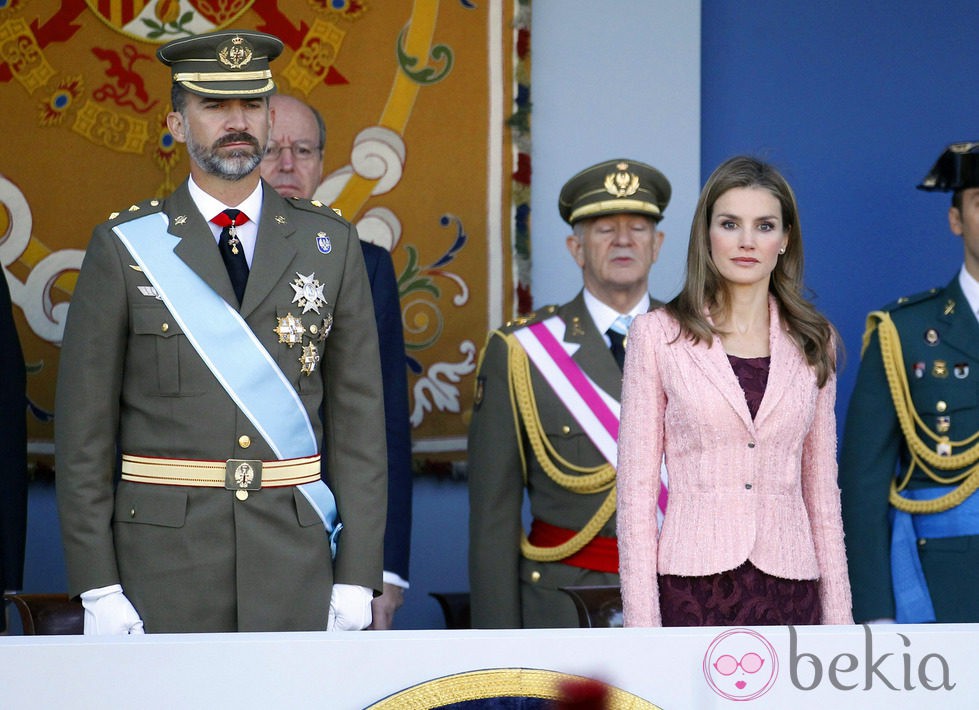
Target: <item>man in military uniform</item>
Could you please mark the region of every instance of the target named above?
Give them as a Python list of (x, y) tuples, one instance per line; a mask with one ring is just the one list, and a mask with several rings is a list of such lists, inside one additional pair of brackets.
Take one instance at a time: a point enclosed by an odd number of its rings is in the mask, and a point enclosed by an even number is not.
[[(268, 63), (283, 51), (279, 39), (259, 32), (225, 30), (172, 41), (158, 49), (158, 58), (172, 69), (172, 111), (166, 119), (173, 138), (186, 144), (191, 158), (190, 178), (168, 197), (136, 204), (95, 228), (73, 295), (62, 348), (56, 400), (57, 493), (71, 594), (82, 598), (86, 634), (362, 629), (369, 624), (371, 599), (381, 588), (386, 479), (378, 346), (368, 281), (355, 229), (326, 206), (303, 199), (286, 200), (260, 179), (259, 167), (273, 124), (267, 97), (276, 90)], [(320, 480), (320, 451), (327, 457), (327, 482)], [(113, 487), (118, 452), (121, 456), (121, 481)]]
[[(593, 165), (567, 181), (559, 196), (559, 214), (574, 230), (565, 243), (583, 274), (584, 288), (570, 303), (551, 307), (490, 333), (480, 361), (468, 446), (470, 517), (469, 569), (472, 625), (477, 628), (577, 627), (578, 618), (572, 598), (560, 590), (566, 586), (618, 585), (618, 554), (615, 536), (615, 458), (625, 334), (632, 318), (657, 304), (648, 294), (648, 276), (665, 236), (656, 228), (672, 193), (668, 180), (654, 167), (624, 158)], [(529, 535), (524, 532), (521, 516), (525, 488), (533, 518)]]
[(894, 620), (900, 623), (979, 622), (979, 496), (973, 494), (979, 484), (979, 196), (979, 142), (951, 144), (940, 157), (918, 189), (953, 192), (948, 218), (951, 231), (963, 239), (964, 265), (947, 287), (904, 298), (868, 316), (861, 365), (847, 414), (839, 471), (855, 621)]

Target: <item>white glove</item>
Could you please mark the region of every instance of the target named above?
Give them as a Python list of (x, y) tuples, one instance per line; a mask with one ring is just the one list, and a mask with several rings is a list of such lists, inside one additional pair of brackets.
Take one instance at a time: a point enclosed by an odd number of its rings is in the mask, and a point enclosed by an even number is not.
[(357, 585), (341, 584), (334, 584), (331, 596), (328, 619), (327, 631), (353, 631), (366, 629), (372, 621), (371, 604), (373, 597), (373, 589)]
[(84, 610), (84, 635), (111, 635), (144, 634), (143, 622), (127, 597), (123, 594), (121, 585), (117, 584), (87, 591), (80, 595)]

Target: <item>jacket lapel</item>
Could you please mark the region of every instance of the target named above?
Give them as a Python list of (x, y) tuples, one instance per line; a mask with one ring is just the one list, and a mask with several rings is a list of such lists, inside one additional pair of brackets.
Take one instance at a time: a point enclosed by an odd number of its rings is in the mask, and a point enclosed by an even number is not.
[(769, 297), (770, 319), (770, 361), (768, 378), (764, 394), (755, 419), (755, 425), (760, 426), (764, 419), (777, 408), (779, 401), (787, 390), (806, 373), (800, 373), (800, 368), (808, 367), (803, 355), (781, 325), (777, 303), (774, 297)]
[(559, 314), (565, 322), (564, 341), (579, 346), (572, 358), (586, 374), (602, 389), (617, 400), (621, 400), (622, 374), (602, 336), (598, 331), (585, 305), (583, 292), (579, 292), (576, 298), (561, 308)]
[(682, 347), (686, 348), (692, 361), (698, 368), (706, 379), (718, 390), (749, 429), (753, 426), (743, 392), (727, 358), (720, 337), (715, 336), (710, 347), (705, 347), (704, 343), (693, 344), (687, 337), (681, 336), (678, 344), (682, 343)]
[(230, 304), (236, 304), (237, 300), (229, 277), (210, 228), (191, 197), (185, 181), (164, 204), (164, 211), (169, 219), (168, 232), (181, 239), (174, 249), (178, 257), (183, 261), (209, 286)]
[(245, 318), (267, 298), (272, 289), (282, 284), (282, 275), (296, 256), (296, 249), (289, 239), (296, 229), (288, 220), (285, 200), (279, 196), (271, 186), (263, 181), (263, 202), (261, 220), (258, 231), (258, 237), (248, 281), (240, 311)]
[(939, 321), (945, 324), (940, 336), (945, 344), (973, 358), (979, 357), (979, 323), (973, 313), (956, 276), (946, 288), (939, 302), (940, 311), (937, 317)]

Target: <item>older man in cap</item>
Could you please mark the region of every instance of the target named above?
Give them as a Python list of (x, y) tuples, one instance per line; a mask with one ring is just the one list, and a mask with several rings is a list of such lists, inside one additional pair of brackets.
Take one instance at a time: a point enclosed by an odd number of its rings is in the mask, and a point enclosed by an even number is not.
[[(470, 513), (469, 566), (472, 626), (479, 628), (577, 627), (578, 617), (572, 598), (560, 590), (568, 586), (618, 585), (618, 555), (615, 534), (615, 437), (626, 333), (632, 318), (658, 304), (648, 294), (648, 276), (665, 236), (657, 227), (672, 192), (669, 182), (657, 169), (637, 161), (619, 158), (591, 166), (570, 179), (561, 190), (558, 208), (574, 232), (566, 238), (566, 247), (582, 271), (584, 287), (568, 304), (548, 307), (490, 333), (481, 357), (469, 435), (468, 458)], [(533, 519), (529, 533), (523, 529), (522, 510), (525, 489)]]
[(974, 494), (979, 482), (979, 254), (979, 142), (950, 144), (918, 187), (923, 190), (952, 192), (948, 218), (951, 231), (963, 240), (964, 265), (947, 286), (904, 298), (869, 314), (860, 368), (847, 415), (839, 471), (855, 621), (894, 620), (900, 623), (947, 622), (979, 622), (979, 495)]
[[(250, 31), (226, 30), (168, 42), (156, 54), (172, 70), (172, 112), (166, 117), (170, 132), (191, 154), (190, 177), (171, 195), (130, 206), (95, 228), (72, 299), (63, 343), (56, 401), (57, 487), (70, 590), (84, 603), (86, 634), (362, 629), (370, 623), (371, 597), (381, 586), (386, 480), (378, 347), (369, 286), (355, 229), (326, 206), (303, 199), (285, 200), (259, 177), (273, 119), (268, 98), (276, 90), (268, 64), (283, 50), (277, 37)], [(328, 457), (326, 482), (320, 479), (320, 453)], [(112, 483), (121, 454), (121, 482)]]

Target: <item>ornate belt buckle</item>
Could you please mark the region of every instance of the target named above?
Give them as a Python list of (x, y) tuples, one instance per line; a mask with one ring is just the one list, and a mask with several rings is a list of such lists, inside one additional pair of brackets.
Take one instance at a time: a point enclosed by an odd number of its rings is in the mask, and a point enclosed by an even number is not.
[(256, 491), (262, 489), (262, 460), (246, 460), (232, 459), (226, 461), (225, 482), (225, 489), (233, 491)]

